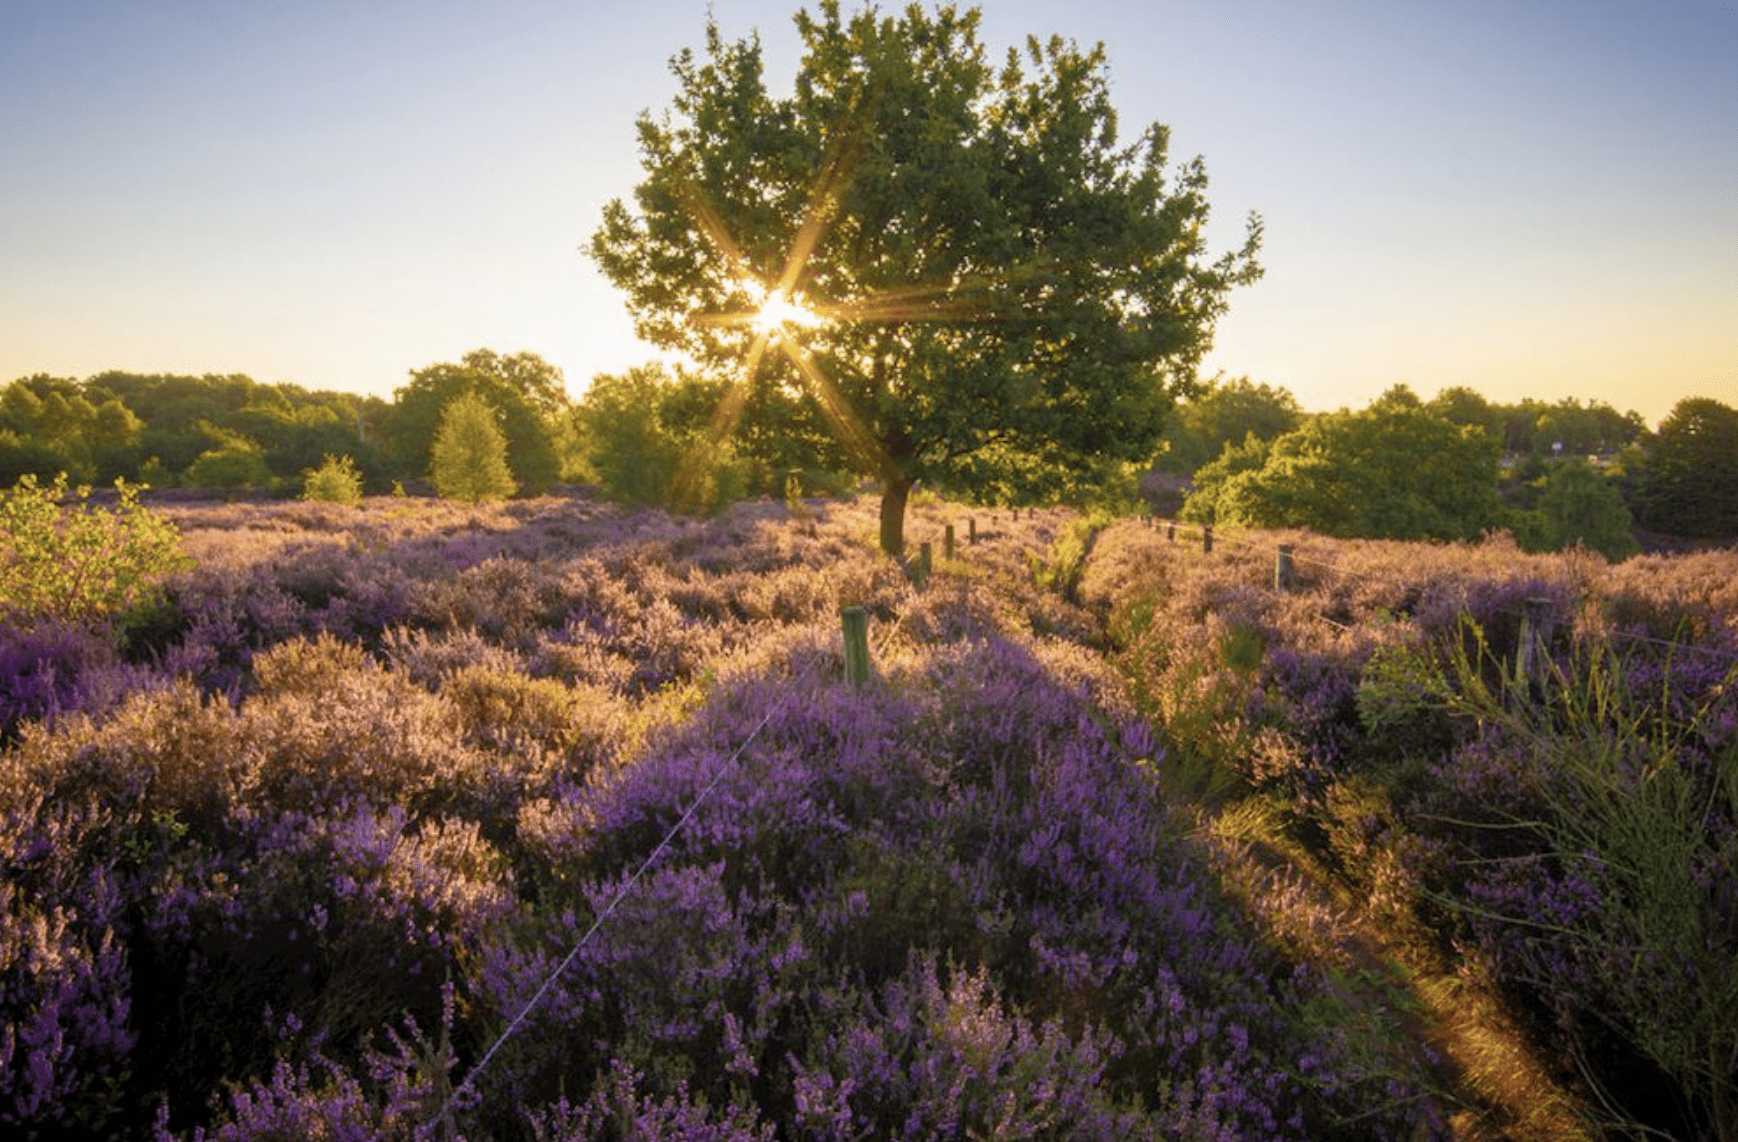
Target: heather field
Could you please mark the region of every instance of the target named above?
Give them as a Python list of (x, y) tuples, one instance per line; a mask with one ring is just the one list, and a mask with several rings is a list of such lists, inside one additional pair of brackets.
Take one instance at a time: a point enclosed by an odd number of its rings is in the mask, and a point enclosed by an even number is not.
[[(1526, 555), (1499, 540), (1469, 547), (1327, 541), (1304, 534), (1223, 534), (1209, 554), (1193, 534), (1048, 510), (1014, 516), (931, 502), (913, 508), (909, 535), (936, 548), (927, 580), (877, 554), (873, 500), (742, 504), (704, 521), (554, 497), (480, 507), (383, 497), (360, 504), (161, 504), (190, 560), (146, 606), (78, 624), (16, 615), (0, 635), (0, 1121), (7, 1137), (162, 1139), (893, 1139), (1738, 1138), (1738, 553), (1638, 559)], [(845, 681), (839, 610), (869, 611), (872, 678)], [(1297, 582), (1274, 589), (1276, 544), (1294, 545)], [(943, 525), (956, 526), (958, 559), (942, 558)]]

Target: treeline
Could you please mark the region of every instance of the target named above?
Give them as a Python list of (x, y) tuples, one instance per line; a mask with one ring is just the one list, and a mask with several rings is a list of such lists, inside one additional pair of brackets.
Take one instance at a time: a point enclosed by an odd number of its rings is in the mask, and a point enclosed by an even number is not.
[[(541, 494), (559, 482), (596, 484), (617, 501), (702, 512), (747, 496), (839, 491), (851, 483), (848, 460), (809, 404), (763, 386), (737, 393), (725, 382), (655, 364), (595, 378), (579, 402), (569, 400), (560, 371), (534, 354), (479, 351), (416, 370), (391, 399), (257, 382), (241, 375), (171, 376), (106, 372), (81, 381), (36, 374), (0, 388), (0, 487), (29, 474), (46, 483), (64, 471), (74, 483), (144, 482), (150, 486), (313, 494), (336, 484), (356, 494), (425, 487), (466, 498)], [(1363, 409), (1306, 415), (1288, 390), (1242, 378), (1216, 379), (1176, 407), (1140, 490), (1152, 509), (1204, 523), (1307, 529), (1337, 537), (1448, 540), (1508, 529), (1529, 550), (1556, 550), (1579, 542), (1617, 559), (1638, 550), (1638, 534), (1720, 541), (1738, 538), (1738, 411), (1710, 398), (1686, 398), (1652, 431), (1638, 414), (1572, 398), (1500, 404), (1460, 386), (1426, 401), (1399, 385)], [(1056, 496), (1131, 501), (1142, 465), (1095, 468), (1089, 487), (1057, 484)]]
[(390, 399), (255, 381), (245, 375), (149, 375), (107, 371), (82, 381), (39, 374), (0, 387), (0, 487), (31, 475), (45, 486), (63, 472), (73, 484), (143, 483), (152, 487), (326, 495), (333, 482), (375, 495), (410, 486), (470, 498), (541, 494), (559, 482), (596, 482), (618, 500), (704, 510), (743, 496), (839, 486), (841, 479), (802, 467), (801, 439), (757, 449), (755, 459), (711, 440), (710, 425), (724, 387), (652, 367), (596, 378), (581, 401), (570, 401), (560, 371), (533, 353), (501, 354), (481, 348), (454, 362), (416, 369)]
[(1157, 508), (1203, 523), (1268, 527), (1303, 527), (1329, 536), (1413, 540), (1472, 539), (1487, 531), (1507, 530), (1531, 550), (1558, 550), (1579, 542), (1616, 559), (1638, 551), (1637, 532), (1713, 541), (1738, 538), (1738, 411), (1709, 398), (1687, 398), (1652, 432), (1640, 416), (1596, 401), (1493, 403), (1468, 388), (1452, 388), (1425, 402), (1403, 385), (1391, 389), (1364, 409), (1307, 415), (1285, 389), (1237, 379), (1216, 382), (1177, 409), (1146, 492)]

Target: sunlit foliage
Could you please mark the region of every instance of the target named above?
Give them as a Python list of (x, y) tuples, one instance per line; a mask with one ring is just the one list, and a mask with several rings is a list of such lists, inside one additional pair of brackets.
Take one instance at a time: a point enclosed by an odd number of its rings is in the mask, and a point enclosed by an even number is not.
[(500, 499), (512, 495), (517, 488), (508, 460), (507, 440), (500, 428), (494, 408), (480, 395), (465, 392), (449, 401), (443, 410), (429, 453), (429, 473), (438, 494), (445, 498), (469, 501)]
[(139, 488), (118, 482), (116, 502), (111, 506), (92, 501), (90, 488), (69, 489), (64, 474), (49, 485), (39, 485), (33, 476), (24, 476), (12, 489), (0, 493), (0, 616), (19, 623), (41, 618), (75, 619), (123, 613), (147, 601), (164, 575), (179, 566), (179, 538), (176, 529), (160, 515), (138, 504)]

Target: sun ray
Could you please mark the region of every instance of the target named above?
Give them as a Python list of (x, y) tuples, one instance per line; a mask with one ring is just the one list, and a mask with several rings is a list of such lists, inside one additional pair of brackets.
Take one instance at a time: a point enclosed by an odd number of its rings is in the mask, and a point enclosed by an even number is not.
[(714, 444), (722, 441), (733, 432), (745, 406), (749, 387), (771, 340), (769, 335), (761, 332), (753, 341), (742, 372), (739, 378), (729, 383), (714, 414), (709, 430), (710, 438)]
[(814, 361), (812, 356), (805, 348), (789, 339), (780, 339), (779, 347), (802, 375), (839, 441), (854, 458), (871, 472), (884, 478), (898, 477), (897, 466), (874, 434), (862, 421), (848, 402)]

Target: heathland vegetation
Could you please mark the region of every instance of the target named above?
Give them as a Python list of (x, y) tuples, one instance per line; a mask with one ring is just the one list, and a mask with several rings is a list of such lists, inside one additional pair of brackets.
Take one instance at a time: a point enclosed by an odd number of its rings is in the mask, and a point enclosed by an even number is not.
[(673, 107), (639, 122), (645, 181), (606, 211), (590, 253), (626, 294), (641, 334), (689, 360), (596, 378), (576, 402), (547, 361), (484, 349), (415, 370), (389, 400), (220, 376), (22, 377), (0, 394), (0, 784), (0, 1130), (20, 1138), (450, 1140), (1682, 1138), (1738, 1138), (1738, 554), (1712, 546), (1738, 535), (1738, 411), (1687, 399), (1655, 431), (1607, 406), (1389, 392), (1366, 408), (1308, 416), (1282, 388), (1195, 375), (1229, 291), (1258, 277), (1259, 218), (1238, 250), (1209, 259), (1202, 163), (1168, 167), (1162, 126), (1118, 143), (1104, 50), (1040, 40), (992, 65), (971, 9), (844, 17), (827, 0), (796, 18), (805, 49), (792, 96), (769, 94), (755, 38), (677, 55)]
[[(1596, 554), (1526, 555), (1504, 538), (1444, 546), (1218, 528), (1210, 554), (1190, 532), (1051, 509), (1019, 515), (919, 499), (911, 525), (935, 558), (921, 583), (881, 553), (873, 499), (755, 501), (699, 520), (568, 496), (468, 505), (426, 499), (165, 505), (152, 514), (179, 539), (145, 590), (96, 608), (10, 607), (1, 644), (0, 1119), (21, 1136), (276, 1138), (1595, 1137), (1610, 1131), (1732, 1138), (1738, 988), (1738, 563), (1728, 551), (1606, 563)], [(858, 687), (843, 678), (839, 608), (868, 610), (873, 677)], [(1273, 587), (1276, 544), (1291, 547), (1291, 588)]]

